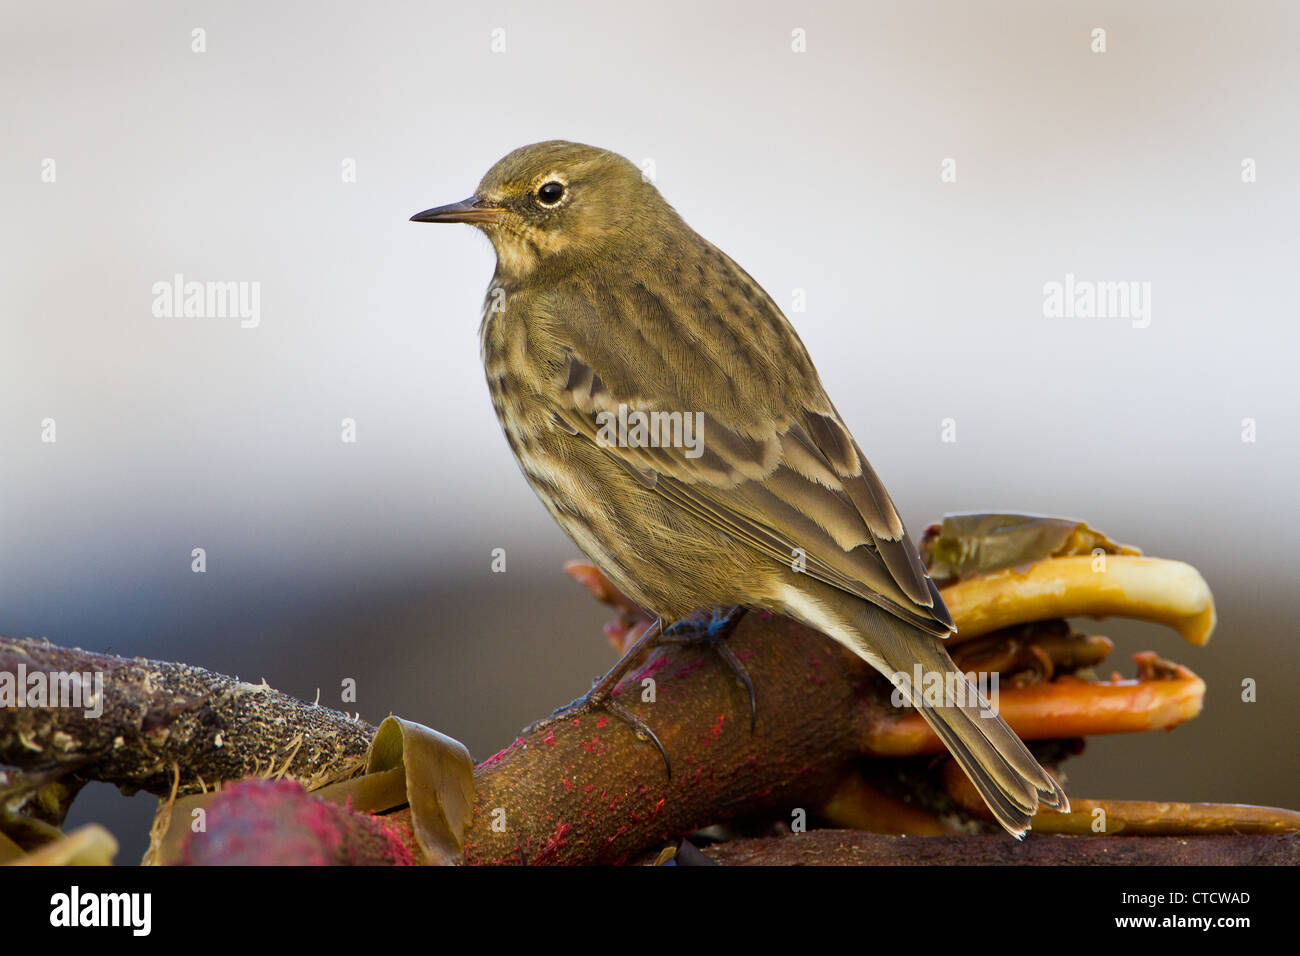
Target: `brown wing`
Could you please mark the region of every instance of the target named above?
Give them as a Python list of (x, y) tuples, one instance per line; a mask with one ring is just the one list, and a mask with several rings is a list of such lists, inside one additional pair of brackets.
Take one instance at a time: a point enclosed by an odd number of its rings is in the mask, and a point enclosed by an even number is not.
[[(716, 368), (673, 367), (671, 377), (637, 373), (605, 352), (603, 374), (579, 355), (571, 352), (555, 412), (556, 422), (571, 433), (599, 443), (642, 482), (677, 505), (788, 568), (799, 550), (804, 556), (805, 574), (872, 602), (930, 633), (944, 637), (955, 627), (921, 561), (886, 490), (819, 387), (814, 371), (803, 391), (819, 409), (800, 403), (747, 411), (737, 423), (693, 401), (689, 386), (717, 373)], [(692, 459), (682, 448), (628, 447), (600, 440), (599, 413), (617, 415), (620, 403), (633, 410), (688, 413), (700, 408), (703, 414), (701, 453)], [(796, 338), (797, 353), (786, 358), (811, 364)], [(697, 361), (689, 353), (675, 356), (677, 363)]]

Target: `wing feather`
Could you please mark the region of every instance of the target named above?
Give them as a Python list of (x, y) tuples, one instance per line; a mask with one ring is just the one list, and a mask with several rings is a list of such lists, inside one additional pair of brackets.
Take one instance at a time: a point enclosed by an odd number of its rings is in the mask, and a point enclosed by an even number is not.
[[(615, 395), (606, 383), (616, 376), (602, 376), (574, 351), (562, 375), (561, 402), (553, 411), (560, 428), (599, 444), (641, 482), (677, 506), (774, 561), (790, 567), (798, 550), (803, 556), (805, 574), (871, 602), (931, 633), (945, 635), (954, 629), (950, 618), (904, 529), (903, 523), (882, 484), (827, 399), (824, 411), (800, 407), (765, 419), (759, 428), (730, 427), (713, 414), (703, 413), (702, 452), (691, 458), (683, 449), (619, 444), (602, 440), (598, 415), (618, 415), (620, 404), (627, 410), (689, 413), (690, 402), (679, 395)], [(617, 378), (629, 379), (626, 369)]]

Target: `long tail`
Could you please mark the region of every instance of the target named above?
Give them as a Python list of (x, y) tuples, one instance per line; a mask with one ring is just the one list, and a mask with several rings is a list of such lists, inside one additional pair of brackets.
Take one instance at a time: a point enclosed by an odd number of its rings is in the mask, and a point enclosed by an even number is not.
[[(973, 684), (967, 680), (963, 702), (939, 707), (924, 705), (910, 691), (925, 691), (912, 686), (915, 665), (920, 664), (923, 673), (956, 674), (957, 668), (941, 641), (872, 606), (865, 606), (860, 619), (866, 647), (849, 647), (888, 675), (901, 672), (909, 679), (900, 685), (975, 786), (999, 823), (1019, 840), (1027, 832), (1040, 804), (1069, 812), (1069, 802), (1062, 788), (1038, 762), (1007, 724), (993, 712)], [(889, 671), (881, 668), (882, 659)]]

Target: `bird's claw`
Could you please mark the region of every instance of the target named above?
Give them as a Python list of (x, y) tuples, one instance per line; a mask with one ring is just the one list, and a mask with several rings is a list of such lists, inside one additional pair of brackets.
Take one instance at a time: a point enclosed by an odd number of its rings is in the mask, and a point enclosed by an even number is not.
[(530, 735), (564, 720), (572, 720), (600, 709), (624, 721), (639, 739), (653, 744), (663, 759), (668, 778), (672, 778), (671, 762), (663, 744), (646, 722), (613, 698), (614, 692), (630, 670), (649, 650), (662, 645), (708, 645), (725, 661), (747, 692), (750, 704), (751, 734), (755, 731), (757, 707), (754, 686), (747, 670), (726, 641), (747, 609), (735, 606), (715, 616), (704, 626), (698, 620), (679, 622), (665, 632), (658, 620), (645, 632), (637, 643), (609, 673), (597, 680), (588, 694), (553, 712), (550, 716), (525, 727), (522, 734)]
[(665, 748), (659, 738), (648, 725), (629, 709), (606, 694), (594, 691), (553, 712), (550, 716), (528, 725), (521, 731), (521, 735), (531, 735), (564, 720), (570, 720), (599, 711), (604, 711), (624, 721), (640, 741), (648, 741), (654, 745), (662, 757), (668, 778), (672, 779), (671, 763)]
[(703, 644), (713, 649), (730, 668), (736, 678), (746, 690), (750, 705), (751, 733), (755, 732), (757, 710), (755, 689), (747, 669), (730, 647), (728, 639), (748, 609), (738, 606), (725, 610), (702, 627), (698, 622), (680, 622), (667, 630), (655, 640), (656, 645), (676, 644), (686, 646)]

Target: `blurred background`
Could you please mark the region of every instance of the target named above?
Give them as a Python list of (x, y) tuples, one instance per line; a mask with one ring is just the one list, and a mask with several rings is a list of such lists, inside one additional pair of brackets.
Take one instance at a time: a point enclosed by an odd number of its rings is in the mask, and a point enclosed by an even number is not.
[[(1097, 739), (1067, 769), (1074, 794), (1300, 805), (1295, 607), (1297, 419), (1297, 201), (1300, 197), (1300, 11), (1284, 3), (795, 3), (523, 4), (16, 3), (6, 0), (0, 44), (0, 197), (0, 633), (203, 665), (381, 720), (391, 710), (461, 739), (480, 760), (509, 743), (520, 726), (578, 695), (614, 660), (600, 628), (609, 615), (562, 575), (562, 562), (578, 555), (527, 488), (500, 433), (481, 377), (476, 330), (493, 254), (475, 230), (408, 224), (414, 211), (465, 197), (499, 156), (526, 142), (563, 137), (605, 146), (653, 168), (659, 188), (693, 226), (738, 260), (791, 315), (838, 406), (887, 483), (914, 536), (948, 510), (1030, 510), (1081, 517), (1118, 539), (1199, 567), (1217, 596), (1220, 626), (1209, 646), (1195, 649), (1151, 624), (1087, 623), (1118, 642), (1112, 666), (1133, 673), (1129, 653), (1149, 648), (1191, 666), (1210, 684), (1203, 715), (1172, 733)], [(1150, 321), (1044, 317), (1044, 284), (1078, 280), (1150, 282)], [(185, 280), (260, 284), (260, 321), (155, 316), (153, 285)], [(123, 839), (122, 861), (138, 859), (154, 800), (98, 786), (77, 802), (70, 821), (103, 820)], [(339, 703), (344, 678), (358, 681), (357, 704)], [(1241, 702), (1242, 679), (1258, 681), (1258, 702)], [(505, 548), (507, 572), (491, 572), (492, 549)], [(341, 441), (342, 419), (356, 421), (356, 442)], [(207, 572), (192, 573), (192, 549), (202, 547)]]

